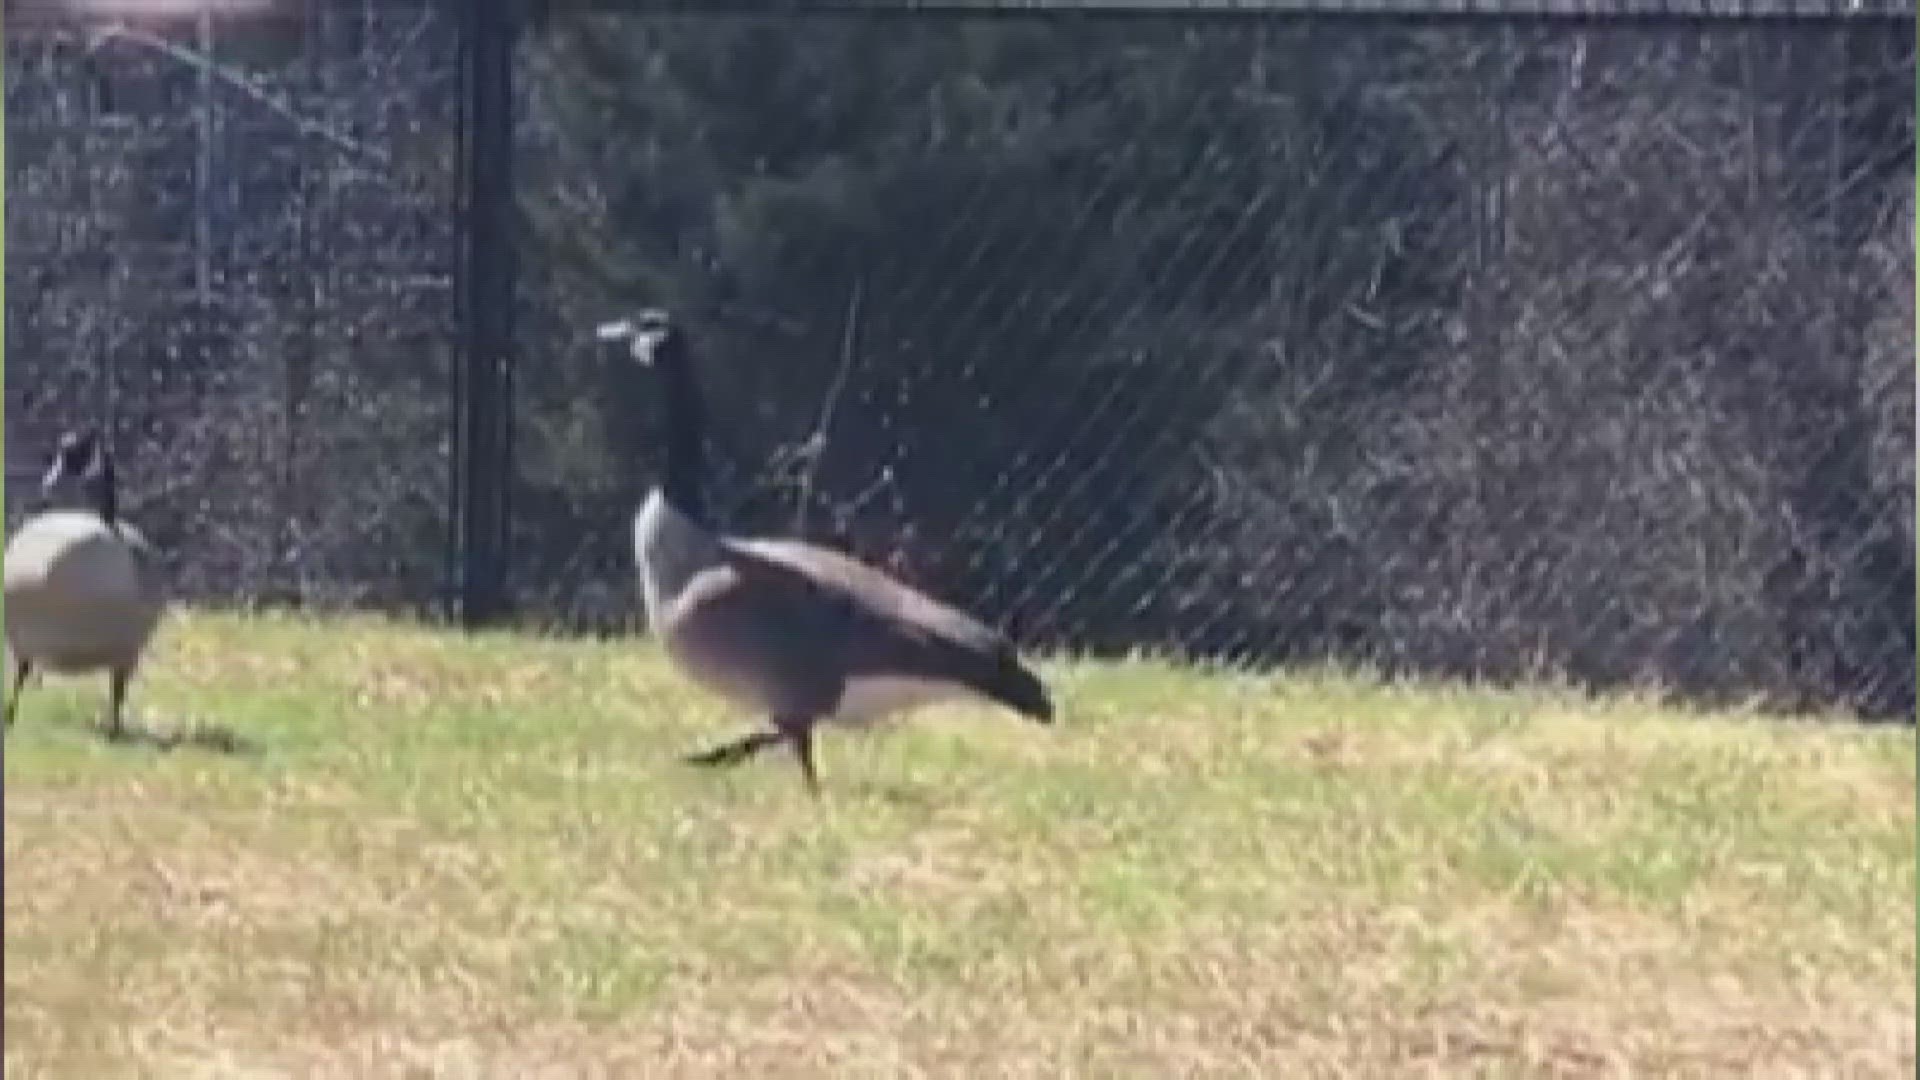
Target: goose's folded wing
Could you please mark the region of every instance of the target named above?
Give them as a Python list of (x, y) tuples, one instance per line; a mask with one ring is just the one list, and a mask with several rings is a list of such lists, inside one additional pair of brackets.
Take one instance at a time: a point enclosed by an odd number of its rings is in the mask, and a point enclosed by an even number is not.
[(917, 667), (945, 677), (969, 681), (997, 672), (1013, 650), (1005, 636), (965, 613), (904, 584), (877, 569), (831, 549), (790, 539), (730, 540), (729, 547), (744, 575), (808, 592), (823, 609), (843, 618), (859, 643), (846, 658), (851, 669)]

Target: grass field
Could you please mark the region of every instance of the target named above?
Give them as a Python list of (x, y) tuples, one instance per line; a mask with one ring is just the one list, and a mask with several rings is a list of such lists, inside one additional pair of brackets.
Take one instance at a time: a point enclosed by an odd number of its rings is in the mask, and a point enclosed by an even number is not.
[(972, 707), (946, 707), (873, 737), (827, 737), (820, 748), (826, 798), (811, 804), (784, 754), (717, 774), (675, 760), (746, 723), (680, 688), (644, 641), (604, 643), (447, 634), (371, 621), (332, 623), (191, 614), (170, 621), (134, 702), (143, 724), (231, 729), (240, 751), (105, 744), (86, 730), (103, 696), (99, 679), (37, 686), (8, 739), (5, 763), (5, 1064), (7, 1077), (1176, 1076), (1913, 1076), (1915, 1067), (1915, 735), (1902, 730), (1670, 714), (1644, 702), (1382, 685), (1331, 673), (1262, 678), (1146, 664), (1049, 664), (1064, 715), (1052, 730)]

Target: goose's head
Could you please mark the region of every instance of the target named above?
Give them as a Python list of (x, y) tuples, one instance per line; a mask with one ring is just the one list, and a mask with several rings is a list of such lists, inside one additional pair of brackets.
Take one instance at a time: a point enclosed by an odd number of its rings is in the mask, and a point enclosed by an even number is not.
[(88, 427), (67, 430), (61, 436), (56, 445), (41, 483), (41, 495), (51, 499), (65, 483), (75, 481), (91, 481), (100, 479), (110, 467), (107, 461), (104, 441), (96, 429)]
[(667, 311), (657, 308), (646, 308), (632, 317), (601, 324), (595, 333), (599, 340), (611, 344), (625, 343), (634, 359), (644, 365), (651, 366), (680, 346), (683, 336)]

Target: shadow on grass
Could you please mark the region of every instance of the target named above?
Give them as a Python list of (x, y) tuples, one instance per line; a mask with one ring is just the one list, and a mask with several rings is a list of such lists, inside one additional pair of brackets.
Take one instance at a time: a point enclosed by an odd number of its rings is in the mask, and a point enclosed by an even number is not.
[(126, 723), (117, 734), (99, 728), (98, 736), (111, 745), (148, 749), (158, 752), (190, 750), (233, 756), (253, 755), (260, 751), (260, 746), (224, 725), (212, 724), (194, 724), (172, 729), (157, 729), (134, 723)]
[(869, 781), (859, 785), (858, 790), (863, 794), (893, 807), (925, 811), (937, 810), (954, 801), (950, 794), (933, 789), (923, 789), (896, 782)]

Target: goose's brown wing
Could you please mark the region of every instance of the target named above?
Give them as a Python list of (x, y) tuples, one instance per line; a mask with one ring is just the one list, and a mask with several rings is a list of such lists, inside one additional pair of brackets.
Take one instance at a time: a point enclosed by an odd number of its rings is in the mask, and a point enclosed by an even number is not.
[(126, 546), (135, 566), (142, 597), (151, 603), (161, 603), (166, 597), (166, 561), (161, 552), (135, 527), (123, 520), (114, 525), (115, 533)]
[(840, 552), (799, 541), (779, 539), (729, 540), (730, 560), (740, 573), (742, 584), (755, 583), (771, 592), (804, 593), (813, 617), (796, 620), (797, 625), (811, 625), (838, 643), (840, 661), (848, 675), (908, 671), (961, 684), (1029, 715), (1051, 714), (1044, 692), (1034, 677), (1022, 667), (1008, 638), (980, 621)]

